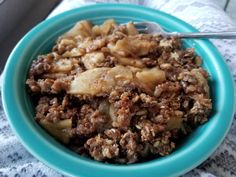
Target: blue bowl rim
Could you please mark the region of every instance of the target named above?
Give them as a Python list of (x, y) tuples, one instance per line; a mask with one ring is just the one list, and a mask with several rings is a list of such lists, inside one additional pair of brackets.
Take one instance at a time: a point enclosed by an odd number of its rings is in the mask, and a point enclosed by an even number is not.
[[(122, 4), (98, 4), (94, 5), (91, 5), (78, 8), (62, 13), (45, 21), (42, 22), (35, 27), (22, 38), (16, 46), (9, 57), (5, 67), (3, 77), (2, 96), (3, 106), (11, 126), (15, 133), (29, 152), (49, 166), (54, 168), (63, 173), (69, 175), (76, 175), (76, 173), (64, 168), (66, 164), (55, 165), (55, 159), (51, 158), (47, 155), (39, 155), (34, 144), (28, 140), (26, 136), (17, 131), (20, 129), (13, 121), (12, 117), (16, 116), (20, 112), (17, 107), (17, 105), (11, 104), (14, 102), (14, 98), (8, 93), (14, 90), (11, 89), (11, 82), (9, 82), (12, 78), (12, 72), (10, 68), (12, 68), (16, 59), (16, 54), (23, 43), (25, 43), (33, 37), (38, 31), (43, 30), (44, 26), (45, 26), (60, 20), (61, 18), (75, 14), (82, 11), (90, 11), (98, 9), (115, 8), (125, 9), (129, 10), (134, 9), (145, 12), (154, 14), (159, 13), (165, 18), (169, 19), (186, 27), (187, 30), (192, 31), (198, 31), (188, 24), (166, 13), (144, 7), (134, 5)], [(206, 48), (217, 60), (217, 61), (221, 66), (221, 70), (225, 71), (220, 78), (222, 81), (227, 78), (227, 82), (223, 86), (225, 89), (223, 89), (224, 93), (224, 97), (231, 105), (227, 109), (228, 113), (224, 112), (229, 118), (226, 120), (228, 121), (223, 130), (220, 131), (221, 134), (218, 134), (218, 139), (214, 142), (212, 147), (201, 149), (201, 152), (198, 154), (205, 154), (197, 159), (196, 158), (194, 164), (185, 164), (173, 174), (169, 174), (169, 176), (182, 174), (197, 166), (213, 153), (218, 146), (222, 142), (228, 131), (232, 122), (233, 114), (235, 112), (234, 87), (233, 81), (230, 72), (218, 51), (209, 41), (205, 40), (199, 42), (207, 47)], [(162, 160), (162, 164), (158, 161), (153, 161), (145, 163), (128, 165), (129, 166), (116, 166), (108, 164), (99, 163), (93, 162), (87, 162), (82, 159), (70, 157), (66, 154), (62, 154), (67, 158), (70, 158), (71, 162), (80, 163), (83, 168), (96, 170), (102, 174), (104, 169), (109, 170), (110, 174), (112, 174), (116, 172), (124, 174), (131, 171), (136, 173), (141, 170), (151, 170), (156, 171), (157, 167), (170, 164), (174, 165), (172, 160), (168, 159)], [(197, 146), (201, 147), (200, 144), (195, 144), (195, 146), (188, 150), (196, 150)], [(15, 112), (10, 111), (12, 106), (15, 106)], [(41, 139), (40, 141), (50, 146), (50, 145)], [(185, 155), (191, 155), (190, 151), (186, 153)], [(80, 175), (84, 177), (86, 173)], [(226, 88), (229, 92), (226, 94)], [(58, 154), (63, 152), (57, 151)], [(178, 158), (181, 158), (180, 153)], [(229, 96), (229, 99), (225, 96)], [(45, 149), (46, 152), (49, 149)], [(133, 172), (128, 174), (134, 174)], [(40, 137), (34, 136), (38, 138)]]

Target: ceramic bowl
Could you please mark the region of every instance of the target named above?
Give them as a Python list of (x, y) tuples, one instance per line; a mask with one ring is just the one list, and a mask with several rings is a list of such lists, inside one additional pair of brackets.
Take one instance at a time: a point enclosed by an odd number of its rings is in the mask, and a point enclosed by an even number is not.
[(210, 81), (211, 95), (213, 102), (213, 110), (208, 122), (199, 127), (178, 146), (174, 152), (167, 156), (141, 163), (126, 165), (117, 165), (98, 162), (78, 155), (66, 148), (44, 131), (34, 120), (34, 108), (26, 91), (26, 87), (25, 83), (29, 67), (32, 61), (37, 55), (46, 53), (50, 51), (58, 36), (62, 34), (74, 25), (78, 21), (86, 19), (91, 21), (95, 24), (101, 24), (104, 20), (112, 18), (121, 23), (132, 21), (151, 21), (159, 23), (164, 29), (169, 31), (190, 32), (197, 31), (192, 26), (174, 17), (159, 11), (146, 8), (140, 6), (130, 5), (99, 4), (97, 5), (87, 6), (69, 11), (44, 21), (38, 25), (29, 32), (21, 39), (12, 52), (8, 60), (4, 71), (2, 91), (2, 97), (4, 109), (13, 130), (27, 150), (37, 158), (46, 164), (62, 173), (71, 176), (90, 177), (157, 177), (178, 176), (192, 169), (208, 158), (220, 144), (228, 131), (231, 124), (234, 111), (234, 91), (232, 77), (222, 57), (213, 45), (207, 40), (192, 40), (188, 39), (183, 41), (185, 47), (193, 47), (203, 60), (203, 67), (210, 73)]

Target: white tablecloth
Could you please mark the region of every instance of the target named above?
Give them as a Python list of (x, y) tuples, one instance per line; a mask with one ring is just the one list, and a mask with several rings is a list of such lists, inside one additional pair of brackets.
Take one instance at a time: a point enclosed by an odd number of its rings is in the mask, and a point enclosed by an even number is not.
[[(139, 0), (88, 0), (64, 0), (49, 16), (49, 18), (59, 13), (70, 9), (89, 4), (106, 2), (111, 3), (131, 3), (151, 7), (171, 14), (189, 23), (201, 31), (217, 31), (236, 30), (236, 26), (233, 22), (217, 3), (218, 2), (214, 0), (143, 0), (145, 1)], [(0, 107), (0, 177), (26, 177), (30, 176), (35, 177), (58, 177), (63, 175), (48, 167), (36, 159), (30, 154), (24, 148), (16, 137), (12, 132), (1, 106)], [(184, 177), (236, 177), (236, 116), (234, 116), (234, 121), (228, 134), (224, 141), (218, 149), (203, 163), (195, 169), (184, 175)], [(221, 53), (231, 70), (233, 77), (236, 83), (236, 40), (212, 40)]]

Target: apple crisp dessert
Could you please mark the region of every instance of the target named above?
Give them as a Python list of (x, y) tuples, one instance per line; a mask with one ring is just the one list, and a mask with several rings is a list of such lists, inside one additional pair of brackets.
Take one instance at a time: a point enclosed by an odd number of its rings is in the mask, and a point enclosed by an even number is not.
[(212, 108), (209, 90), (208, 79), (209, 75), (201, 66), (202, 61), (192, 48), (184, 49), (181, 45), (181, 40), (177, 38), (166, 38), (160, 35), (139, 34), (134, 25), (130, 23), (119, 25), (113, 20), (107, 20), (101, 25), (93, 25), (87, 21), (80, 21), (70, 30), (58, 38), (55, 45), (50, 53), (38, 56), (31, 64), (26, 82), (29, 94), (35, 104), (35, 120), (50, 134), (78, 154), (88, 156), (96, 160), (112, 163), (134, 163), (170, 154), (181, 141), (198, 126), (207, 121)]

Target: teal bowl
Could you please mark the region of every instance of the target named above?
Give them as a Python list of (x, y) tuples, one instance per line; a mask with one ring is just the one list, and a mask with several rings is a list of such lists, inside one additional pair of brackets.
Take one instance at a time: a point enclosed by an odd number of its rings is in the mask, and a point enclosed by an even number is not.
[(49, 166), (68, 176), (91, 177), (157, 177), (178, 176), (192, 169), (208, 158), (222, 141), (230, 127), (234, 111), (234, 91), (232, 77), (226, 65), (221, 56), (214, 46), (207, 40), (184, 40), (184, 46), (195, 48), (196, 52), (203, 58), (203, 66), (209, 73), (211, 77), (209, 82), (211, 89), (211, 94), (213, 101), (213, 110), (208, 122), (198, 128), (188, 137), (183, 142), (174, 152), (167, 156), (146, 162), (128, 165), (117, 165), (98, 162), (78, 155), (66, 148), (55, 140), (42, 129), (34, 120), (34, 109), (26, 90), (25, 82), (30, 64), (37, 55), (46, 53), (50, 51), (57, 37), (69, 29), (78, 21), (86, 19), (91, 21), (96, 24), (100, 24), (105, 20), (111, 18), (115, 19), (118, 23), (122, 23), (130, 21), (151, 21), (156, 22), (169, 31), (191, 32), (196, 31), (193, 27), (178, 19), (165, 13), (159, 11), (146, 8), (140, 6), (130, 5), (99, 4), (80, 8), (69, 11), (42, 22), (34, 28), (21, 39), (12, 52), (9, 58), (4, 71), (2, 91), (2, 97), (4, 109), (12, 128), (27, 150), (37, 158)]

